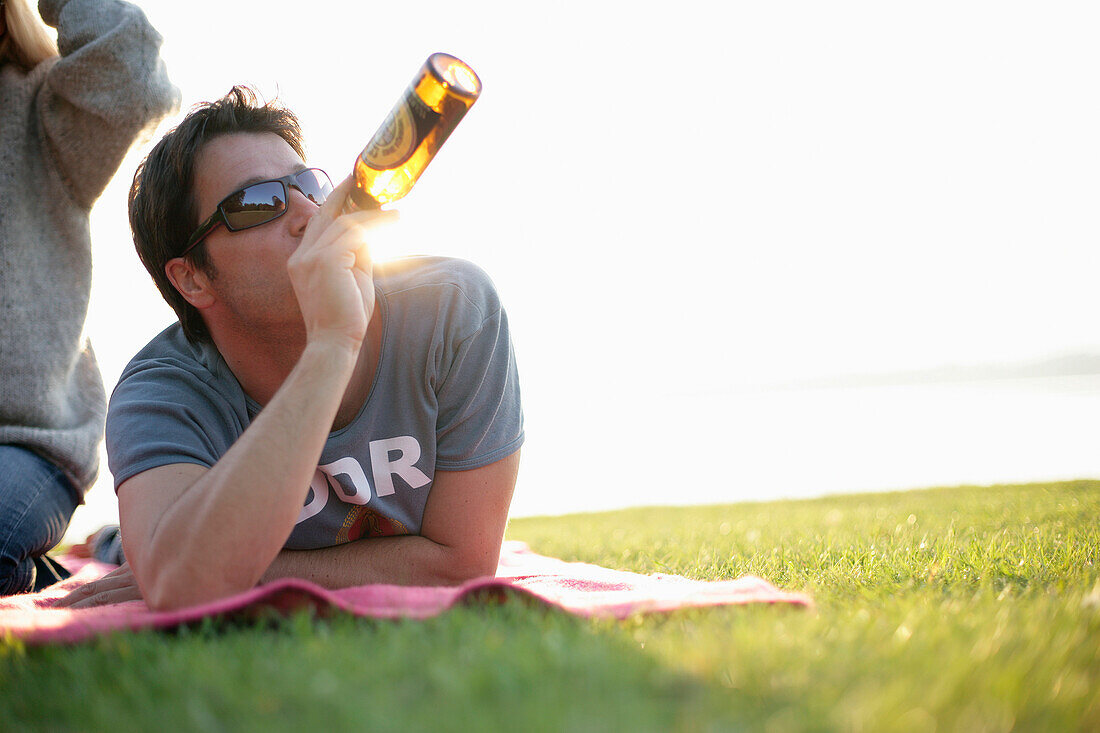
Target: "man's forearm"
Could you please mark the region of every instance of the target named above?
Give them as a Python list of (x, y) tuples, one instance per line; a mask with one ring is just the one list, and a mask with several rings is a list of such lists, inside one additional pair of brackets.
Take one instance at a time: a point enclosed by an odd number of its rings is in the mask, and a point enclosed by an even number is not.
[(285, 577), (302, 578), (327, 588), (339, 588), (370, 584), (412, 585), (423, 586), (457, 585), (470, 579), (496, 573), (496, 564), (487, 562), (484, 558), (472, 562), (455, 549), (444, 546), (422, 536), (368, 537), (343, 545), (312, 550), (282, 550), (262, 577), (261, 583)]
[(151, 532), (147, 556), (132, 564), (152, 580), (158, 604), (174, 606), (223, 596), (252, 587), (277, 554), (295, 524), (354, 363), (354, 357), (333, 349), (308, 347), (276, 395), (218, 463), (182, 493)]
[(280, 552), (263, 576), (264, 582), (285, 576), (303, 578), (331, 588), (377, 583), (405, 585), (456, 585), (473, 578), (495, 574), (507, 521), (508, 509), (516, 480), (520, 455), (518, 450), (512, 455), (476, 469), (454, 472), (436, 471), (425, 509), (419, 535), (365, 538), (344, 545), (313, 550)]

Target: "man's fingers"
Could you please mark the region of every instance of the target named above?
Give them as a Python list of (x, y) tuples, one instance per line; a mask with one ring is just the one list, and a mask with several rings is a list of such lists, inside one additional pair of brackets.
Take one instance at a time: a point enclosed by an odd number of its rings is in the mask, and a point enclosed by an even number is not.
[(336, 219), (342, 213), (346, 200), (355, 184), (353, 175), (350, 175), (339, 183), (329, 195), (323, 204), (316, 218), (322, 219), (326, 225)]
[(396, 222), (399, 218), (399, 211), (395, 209), (388, 210), (376, 209), (358, 210), (340, 216), (338, 222), (334, 221), (334, 228), (329, 228), (330, 236), (338, 239), (350, 232), (356, 232), (360, 236), (380, 226)]
[(74, 609), (94, 607), (111, 604), (143, 599), (140, 592), (135, 586), (130, 586), (113, 590), (103, 591), (89, 597), (78, 600), (69, 606)]
[(123, 596), (122, 600), (132, 600), (141, 596), (135, 580), (127, 565), (123, 565), (98, 580), (87, 583), (75, 589), (56, 603), (54, 608), (73, 607), (81, 607), (91, 605), (100, 605), (114, 601), (108, 601), (89, 602), (106, 594), (112, 597)]
[(369, 240), (377, 229), (396, 222), (399, 218), (399, 212), (395, 210), (384, 211), (379, 209), (354, 212), (344, 216), (356, 231), (347, 235), (355, 238), (350, 241), (358, 242), (353, 251), (355, 256), (354, 267), (368, 273), (372, 272), (373, 260), (371, 256)]
[(97, 592), (97, 582), (91, 582), (76, 588), (67, 595), (58, 600), (53, 607), (58, 608), (69, 607), (93, 595)]
[(344, 213), (344, 204), (350, 192), (354, 187), (354, 177), (350, 176), (336, 187), (310, 222), (304, 242), (306, 251), (332, 246), (347, 248), (346, 237), (359, 238), (365, 237), (367, 231), (379, 225), (395, 222), (399, 217), (397, 210), (365, 209)]
[[(369, 241), (373, 233), (379, 228), (397, 221), (400, 213), (396, 210), (375, 210), (357, 211), (342, 215), (336, 220), (328, 223), (327, 227), (317, 232), (317, 236), (312, 245), (300, 249), (294, 254), (300, 259), (316, 257), (325, 260), (337, 252), (340, 261), (368, 272), (372, 271)], [(310, 223), (310, 227), (324, 223), (317, 221), (319, 215)]]

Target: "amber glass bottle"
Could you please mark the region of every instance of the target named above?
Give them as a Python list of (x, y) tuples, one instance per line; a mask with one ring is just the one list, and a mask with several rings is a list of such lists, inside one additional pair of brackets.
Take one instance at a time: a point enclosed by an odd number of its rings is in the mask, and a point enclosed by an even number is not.
[(347, 204), (349, 208), (376, 208), (406, 195), (481, 92), (481, 82), (472, 69), (456, 57), (443, 53), (434, 53), (427, 59), (412, 82), (355, 162), (356, 185)]

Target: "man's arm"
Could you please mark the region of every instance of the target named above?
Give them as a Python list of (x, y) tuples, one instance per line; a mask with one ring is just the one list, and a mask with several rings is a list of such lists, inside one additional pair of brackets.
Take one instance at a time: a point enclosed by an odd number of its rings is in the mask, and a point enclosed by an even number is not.
[(518, 451), (510, 456), (487, 466), (467, 471), (436, 473), (425, 509), (420, 536), (364, 538), (344, 545), (314, 550), (282, 550), (263, 576), (264, 582), (283, 577), (304, 578), (330, 589), (373, 583), (407, 585), (456, 585), (473, 578), (495, 574), (512, 495), (516, 481), (520, 455)]
[(271, 402), (212, 469), (192, 464), (173, 464), (145, 471), (122, 483), (117, 490), (127, 558), (148, 605), (155, 609), (177, 608), (219, 598), (253, 587), (284, 543), (297, 518), (338, 405), (341, 386), (346, 383), (352, 360), (339, 350), (307, 348), (292, 373)]
[(315, 434), (326, 435), (336, 408), (326, 404), (332, 381), (341, 379), (338, 361), (315, 357), (308, 348), (276, 396), (213, 468), (190, 463), (177, 463), (146, 470), (121, 483), (117, 491), (127, 564), (105, 577), (76, 589), (57, 605), (80, 607), (144, 598), (149, 607), (158, 610), (178, 608), (234, 594), (252, 587), (282, 546), (297, 517), (313, 472), (321, 449)]
[[(313, 550), (282, 550), (263, 574), (262, 583), (284, 577), (299, 577), (332, 589), (372, 583), (411, 585), (451, 585), (495, 573), (521, 454), (517, 453), (482, 468), (459, 472), (437, 472), (425, 510), (421, 536), (366, 538), (340, 546)], [(179, 464), (139, 474), (140, 484), (123, 483), (130, 488), (125, 503), (120, 500), (127, 527), (145, 525), (156, 512), (155, 507), (171, 504), (172, 486), (201, 478), (207, 469), (189, 464)], [(57, 606), (86, 607), (144, 598), (128, 563), (100, 580), (81, 587), (59, 602)], [(194, 568), (197, 575), (222, 569), (222, 561), (207, 568)], [(127, 539), (128, 553), (132, 552), (133, 543)], [(197, 584), (205, 584), (201, 578), (194, 579)]]

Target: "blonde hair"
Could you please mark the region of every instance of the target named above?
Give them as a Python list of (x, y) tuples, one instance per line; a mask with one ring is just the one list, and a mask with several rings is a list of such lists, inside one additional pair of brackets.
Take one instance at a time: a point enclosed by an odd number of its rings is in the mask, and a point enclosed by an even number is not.
[(28, 71), (44, 61), (58, 55), (56, 42), (36, 11), (32, 11), (27, 0), (0, 0), (6, 32), (0, 40), (0, 63), (13, 63)]

